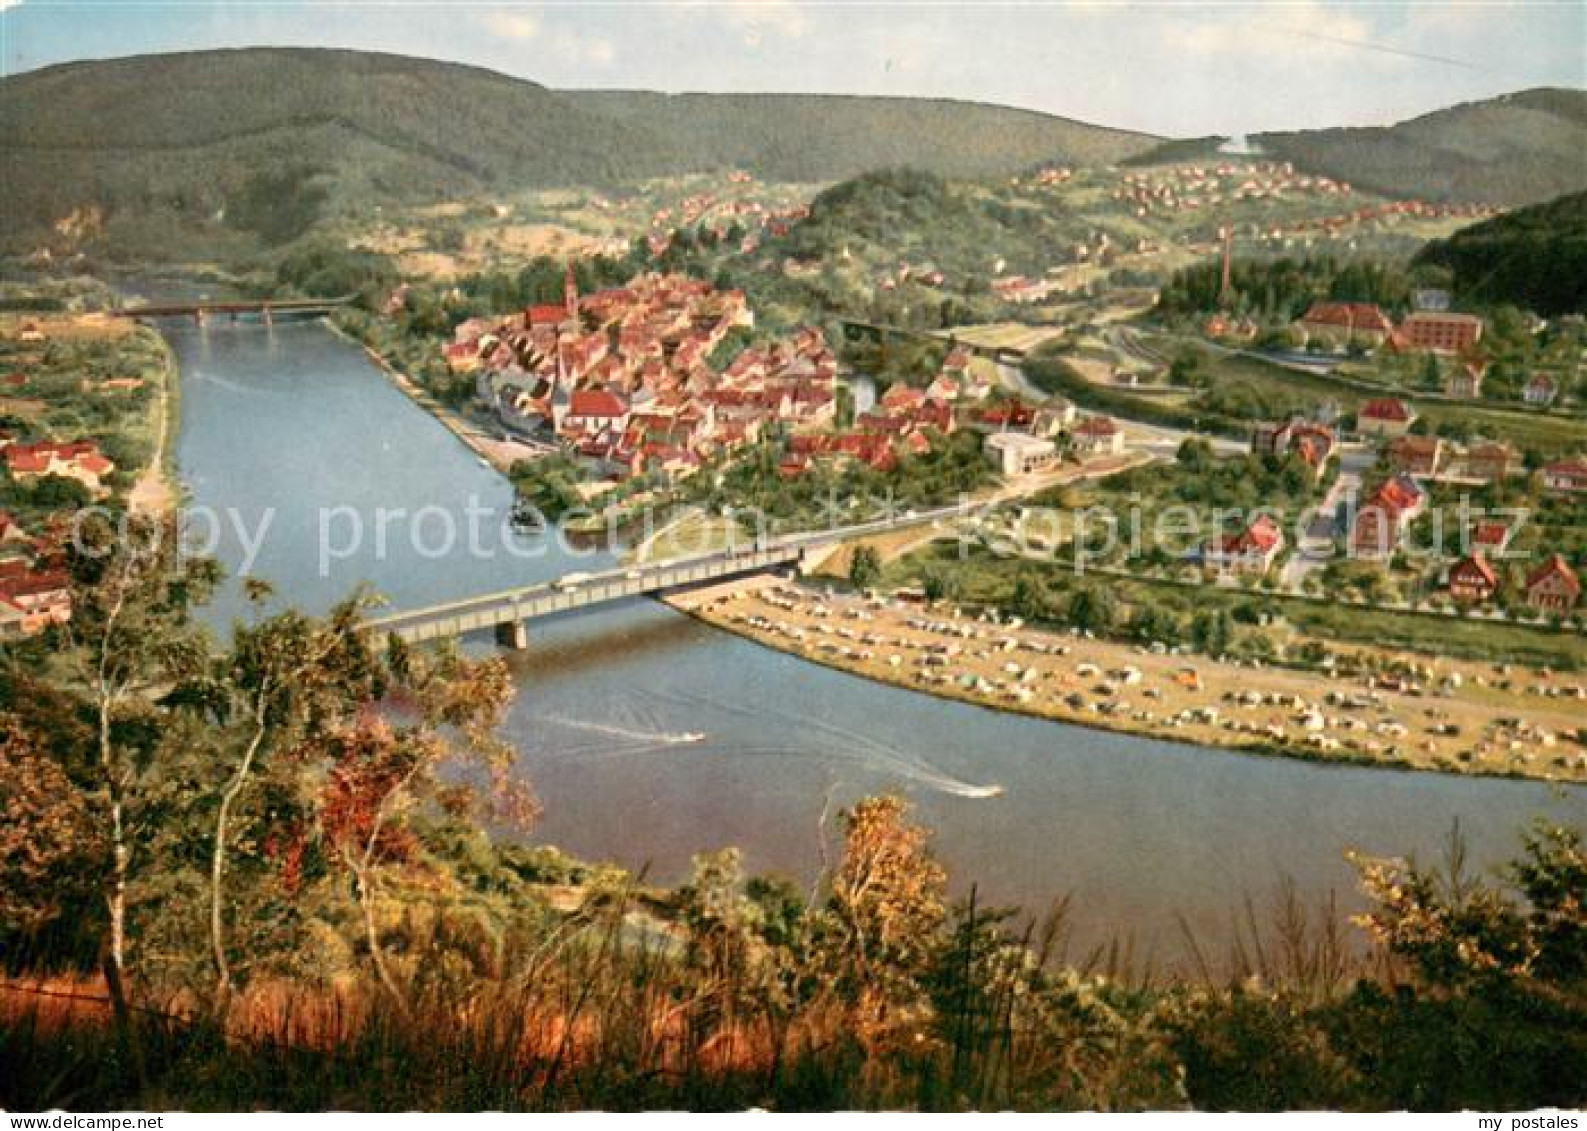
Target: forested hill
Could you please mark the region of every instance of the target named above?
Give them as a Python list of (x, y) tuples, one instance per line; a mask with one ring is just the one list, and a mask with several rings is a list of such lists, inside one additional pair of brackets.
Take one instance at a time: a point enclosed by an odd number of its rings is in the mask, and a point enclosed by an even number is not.
[(1331, 129), (1257, 135), (1254, 141), (1265, 151), (1305, 169), (1343, 179), (1360, 188), (1391, 197), (1484, 202), (1510, 205), (1529, 204), (1587, 188), (1587, 92), (1567, 89), (1536, 89), (1452, 107), (1388, 127)]
[[(1541, 88), (1451, 107), (1387, 127), (1326, 129), (1258, 134), (1247, 139), (1257, 153), (1290, 162), (1305, 171), (1344, 180), (1361, 189), (1394, 198), (1524, 205), (1587, 188), (1587, 91)], [(1218, 159), (1223, 137), (1171, 140), (1126, 159), (1125, 164), (1145, 165)]]
[(1151, 148), (1159, 140), (1148, 135), (1101, 127), (1041, 113), (986, 104), (935, 99), (771, 94), (666, 94), (620, 91), (563, 92), (573, 104), (663, 138), (698, 167), (729, 164), (753, 170), (766, 178), (795, 181), (835, 181), (879, 168), (906, 166), (949, 176), (978, 176), (1013, 171), (1044, 162), (1084, 165), (1110, 165)]
[[(947, 100), (797, 95), (664, 94), (615, 91), (560, 91), (474, 67), (375, 53), (319, 49), (250, 48), (74, 63), (0, 79), (0, 252), (31, 250), (56, 225), (93, 230), (126, 255), (159, 259), (200, 229), (243, 250), (288, 242), (330, 214), (368, 215), (375, 206), (569, 185), (615, 188), (652, 176), (742, 168), (770, 180), (839, 181), (879, 168), (906, 166), (955, 179), (996, 177), (1049, 162), (1080, 166), (1112, 164), (1201, 147), (1016, 109)], [(1268, 152), (1387, 195), (1526, 203), (1587, 188), (1587, 92), (1539, 90), (1453, 108), (1392, 127), (1260, 135), (1254, 140)]]
[(0, 144), (6, 159), (4, 233), (56, 222), (77, 207), (97, 205), (117, 224), (156, 228), (220, 216), (271, 241), (312, 220), (321, 201), (362, 207), (397, 200), (424, 200), (500, 185), (591, 183), (668, 171), (671, 158), (663, 141), (583, 110), (540, 86), (475, 68), (360, 52), (300, 49), (253, 49), (176, 54), (64, 65), (0, 80)]
[(1587, 191), (1510, 213), (1457, 232), (1451, 238), (1427, 245), (1417, 260), (1450, 268), (1456, 293), (1464, 301), (1479, 303), (1512, 303), (1545, 315), (1587, 311)]
[(0, 80), (0, 144), (6, 167), (0, 241), (9, 247), (83, 209), (97, 206), (120, 236), (143, 233), (151, 246), (202, 218), (273, 243), (296, 234), (326, 208), (364, 209), (383, 202), (425, 200), (474, 192), (571, 185), (610, 185), (671, 173), (741, 167), (768, 178), (825, 181), (895, 161), (949, 174), (992, 174), (1019, 169), (1039, 161), (1107, 162), (1148, 147), (1157, 140), (1030, 112), (973, 104), (908, 99), (565, 93), (477, 68), (382, 54), (332, 50), (263, 48), (189, 53), (67, 64)]

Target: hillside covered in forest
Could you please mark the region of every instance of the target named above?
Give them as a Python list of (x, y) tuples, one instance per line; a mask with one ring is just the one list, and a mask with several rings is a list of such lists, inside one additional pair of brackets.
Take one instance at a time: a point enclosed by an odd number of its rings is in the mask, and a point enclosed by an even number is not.
[[(1190, 159), (1217, 152), (1218, 138), (1172, 141), (1027, 110), (939, 99), (763, 94), (711, 94), (557, 90), (476, 67), (377, 53), (325, 49), (249, 48), (70, 63), (0, 79), (0, 144), (5, 155), (4, 208), (0, 210), (0, 252), (31, 252), (50, 236), (136, 259), (168, 259), (200, 247), (208, 257), (229, 258), (278, 247), (337, 218), (365, 222), (376, 209), (578, 186), (610, 191), (659, 177), (740, 169), (768, 181), (811, 184), (843, 181), (878, 169), (908, 167), (948, 179), (995, 180), (1051, 166), (1086, 168)], [(1263, 134), (1250, 139), (1260, 152), (1386, 197), (1524, 204), (1587, 188), (1587, 92), (1535, 90), (1444, 110), (1390, 127)]]
[(1416, 262), (1446, 267), (1453, 273), (1454, 290), (1462, 301), (1481, 304), (1510, 303), (1545, 314), (1587, 311), (1587, 192), (1580, 192), (1504, 215), (1459, 231), (1448, 239), (1429, 244), (1418, 256)]
[(29, 239), (62, 223), (111, 233), (118, 244), (157, 253), (171, 234), (206, 227), (243, 244), (287, 242), (328, 214), (366, 211), (372, 206), (569, 185), (610, 186), (690, 171), (742, 168), (762, 177), (811, 181), (837, 180), (876, 165), (898, 162), (949, 174), (1002, 174), (1042, 161), (1111, 161), (1153, 145), (1155, 139), (1031, 112), (974, 104), (910, 99), (567, 93), (473, 67), (374, 53), (309, 49), (248, 49), (151, 56), (63, 65), (0, 80), (0, 142), (7, 167), (0, 247), (25, 250)]
[[(1332, 128), (1258, 134), (1242, 140), (1251, 157), (1286, 159), (1300, 169), (1347, 182), (1360, 189), (1393, 198), (1515, 206), (1533, 203), (1587, 187), (1587, 91), (1540, 88), (1454, 106), (1389, 126)], [(1124, 160), (1126, 165), (1140, 166), (1228, 158), (1227, 139), (1215, 136), (1167, 141)]]
[(1257, 135), (1255, 142), (1265, 151), (1308, 170), (1343, 179), (1363, 189), (1389, 196), (1514, 205), (1534, 203), (1587, 187), (1587, 91), (1561, 89), (1534, 89), (1483, 101), (1459, 105), (1387, 127), (1330, 129)]

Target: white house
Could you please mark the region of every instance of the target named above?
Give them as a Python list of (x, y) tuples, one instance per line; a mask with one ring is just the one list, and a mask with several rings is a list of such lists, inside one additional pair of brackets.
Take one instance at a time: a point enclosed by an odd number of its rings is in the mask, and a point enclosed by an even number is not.
[(1056, 445), (1052, 441), (1024, 433), (1003, 431), (991, 434), (985, 439), (984, 450), (989, 460), (1005, 476), (1027, 475), (1051, 465), (1058, 457)]

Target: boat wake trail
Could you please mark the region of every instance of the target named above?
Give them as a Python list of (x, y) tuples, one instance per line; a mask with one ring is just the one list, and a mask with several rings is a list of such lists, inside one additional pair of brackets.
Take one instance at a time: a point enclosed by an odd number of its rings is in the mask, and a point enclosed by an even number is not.
[(824, 720), (794, 716), (766, 707), (751, 710), (689, 694), (677, 694), (670, 701), (697, 711), (719, 711), (761, 721), (772, 720), (783, 735), (815, 737), (826, 741), (787, 751), (791, 753), (814, 754), (857, 762), (862, 770), (889, 772), (939, 792), (969, 799), (986, 799), (1000, 795), (1004, 788), (996, 783), (976, 784), (949, 775), (922, 759), (911, 758), (902, 752), (859, 732)]
[(659, 749), (670, 746), (686, 746), (705, 741), (705, 735), (697, 731), (654, 731), (632, 730), (626, 727), (614, 727), (608, 723), (583, 722), (577, 719), (564, 719), (558, 715), (541, 715), (540, 722), (551, 723), (552, 727), (564, 727), (570, 730), (586, 731), (591, 734), (605, 734), (611, 738), (648, 749)]
[(263, 390), (242, 385), (223, 377), (201, 371), (195, 371), (187, 379), (211, 384), (221, 387), (234, 394), (251, 397), (265, 395)]

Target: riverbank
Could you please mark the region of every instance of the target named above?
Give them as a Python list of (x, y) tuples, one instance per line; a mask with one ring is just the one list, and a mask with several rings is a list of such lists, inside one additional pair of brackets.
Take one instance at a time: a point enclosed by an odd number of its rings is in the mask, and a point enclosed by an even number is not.
[(147, 465), (128, 493), (128, 507), (135, 513), (163, 516), (174, 510), (180, 495), (173, 439), (179, 430), (180, 418), (180, 366), (173, 349), (163, 335), (156, 335), (164, 358), (154, 408), (155, 427), (154, 450)]
[(721, 629), (812, 662), (890, 684), (993, 709), (1145, 737), (1316, 761), (1577, 783), (1587, 782), (1587, 761), (1578, 724), (1587, 684), (1579, 674), (1523, 673), (1528, 691), (1498, 689), (1492, 666), (1377, 652), (1430, 669), (1419, 686), (1217, 661), (1007, 623), (952, 608), (822, 591), (806, 585), (787, 583), (750, 592), (677, 595), (667, 603)]
[(488, 433), (456, 411), (442, 404), (409, 376), (393, 365), (376, 350), (349, 333), (329, 318), (324, 323), (334, 335), (360, 349), (368, 358), (373, 366), (422, 410), (434, 418), (477, 457), (504, 475), (509, 475), (514, 464), (524, 460), (538, 459), (547, 454), (546, 450), (508, 439), (494, 439)]

